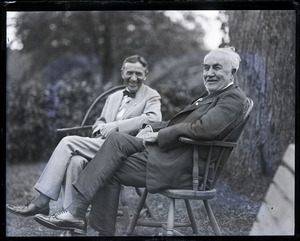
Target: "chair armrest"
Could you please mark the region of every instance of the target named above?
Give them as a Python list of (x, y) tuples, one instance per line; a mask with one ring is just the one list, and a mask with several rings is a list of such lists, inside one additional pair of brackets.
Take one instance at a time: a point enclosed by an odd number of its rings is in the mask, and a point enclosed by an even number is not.
[(96, 98), (89, 108), (84, 117), (82, 121), (81, 126), (66, 128), (62, 128), (55, 130), (60, 133), (65, 133), (71, 131), (82, 130), (91, 128), (94, 125), (85, 125), (85, 123), (90, 113), (94, 107), (98, 102), (114, 92), (125, 88), (125, 85), (121, 85), (114, 87), (104, 92)]
[(184, 137), (180, 137), (179, 140), (184, 143), (193, 145), (206, 146), (213, 146), (230, 147), (235, 147), (237, 146), (237, 142), (219, 141), (196, 141), (192, 139)]
[(66, 132), (71, 131), (79, 130), (88, 129), (92, 127), (92, 125), (88, 125), (86, 126), (71, 127), (69, 128), (61, 128), (56, 130), (57, 132), (62, 133)]

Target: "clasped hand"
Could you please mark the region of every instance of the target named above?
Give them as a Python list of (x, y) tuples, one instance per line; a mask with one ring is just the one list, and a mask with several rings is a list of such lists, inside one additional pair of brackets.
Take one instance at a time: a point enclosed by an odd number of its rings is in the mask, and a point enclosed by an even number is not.
[(158, 132), (153, 132), (152, 127), (148, 125), (138, 133), (136, 137), (143, 139), (143, 142), (145, 146), (146, 142), (154, 142), (156, 141), (158, 136)]
[(117, 132), (118, 128), (117, 123), (113, 122), (109, 123), (107, 123), (103, 125), (102, 126), (100, 129), (101, 136), (105, 138), (111, 133), (113, 132)]

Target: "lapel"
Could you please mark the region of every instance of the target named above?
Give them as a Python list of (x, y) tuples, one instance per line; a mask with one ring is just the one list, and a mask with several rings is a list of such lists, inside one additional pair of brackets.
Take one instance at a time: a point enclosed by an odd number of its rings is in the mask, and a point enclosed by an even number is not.
[(141, 102), (144, 97), (144, 93), (146, 88), (144, 84), (142, 84), (138, 91), (137, 90), (135, 98), (132, 99), (128, 105), (126, 109), (122, 118), (122, 119), (126, 119), (130, 113), (134, 110), (134, 108), (137, 104)]
[(213, 100), (217, 97), (219, 97), (224, 93), (230, 90), (236, 88), (234, 87), (236, 86), (232, 85), (223, 90), (215, 92), (214, 93), (203, 96), (193, 101), (191, 104), (186, 110), (192, 110), (196, 109), (202, 105), (207, 104), (213, 102)]
[(203, 97), (198, 98), (191, 102), (191, 104), (186, 108), (185, 109), (174, 116), (169, 123), (169, 126), (173, 121), (174, 119), (180, 115), (185, 114), (188, 112), (190, 112), (200, 107), (201, 106), (209, 104), (213, 102), (216, 98), (217, 97), (221, 96), (221, 94), (230, 90), (236, 87), (233, 85), (232, 85), (227, 88), (223, 90), (207, 95)]
[(116, 116), (120, 107), (123, 97), (123, 90), (117, 92), (116, 93), (113, 97), (111, 103), (112, 103), (109, 107), (111, 111), (110, 111), (112, 119), (111, 121), (114, 121), (116, 118)]
[[(180, 112), (174, 116), (170, 122), (171, 124), (172, 120), (173, 120), (180, 115), (185, 114), (188, 112), (190, 112), (198, 108), (199, 108), (199, 107), (212, 102), (213, 100), (209, 94), (208, 96), (202, 97), (197, 98), (196, 100), (192, 101), (190, 105)], [(197, 101), (198, 100), (200, 101)]]

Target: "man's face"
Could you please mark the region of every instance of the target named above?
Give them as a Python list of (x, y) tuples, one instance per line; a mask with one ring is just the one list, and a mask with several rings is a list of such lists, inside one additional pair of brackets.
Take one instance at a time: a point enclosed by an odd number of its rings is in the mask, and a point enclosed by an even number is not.
[(137, 62), (135, 63), (126, 63), (124, 64), (124, 68), (122, 72), (122, 78), (124, 79), (124, 83), (130, 92), (137, 92), (140, 87), (145, 79), (146, 79), (146, 70), (141, 63)]
[(204, 84), (207, 89), (210, 93), (221, 90), (225, 87), (231, 82), (233, 81), (233, 76), (231, 62), (229, 58), (226, 54), (218, 52), (213, 52), (206, 56), (204, 60), (204, 64), (203, 77)]

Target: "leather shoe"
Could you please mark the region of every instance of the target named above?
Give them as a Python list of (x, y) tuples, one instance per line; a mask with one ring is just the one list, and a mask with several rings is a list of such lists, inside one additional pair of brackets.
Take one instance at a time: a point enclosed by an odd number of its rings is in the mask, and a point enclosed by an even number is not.
[(81, 219), (73, 216), (69, 211), (65, 210), (57, 213), (50, 216), (48, 216), (40, 214), (35, 215), (34, 220), (41, 224), (42, 225), (51, 229), (58, 230), (65, 230), (73, 232), (76, 234), (86, 234), (87, 224), (86, 219)]
[(33, 216), (37, 214), (43, 214), (48, 215), (50, 211), (49, 207), (48, 205), (44, 207), (38, 207), (32, 203), (29, 203), (23, 206), (15, 206), (7, 204), (6, 206), (7, 210), (14, 214), (16, 214), (25, 217)]

